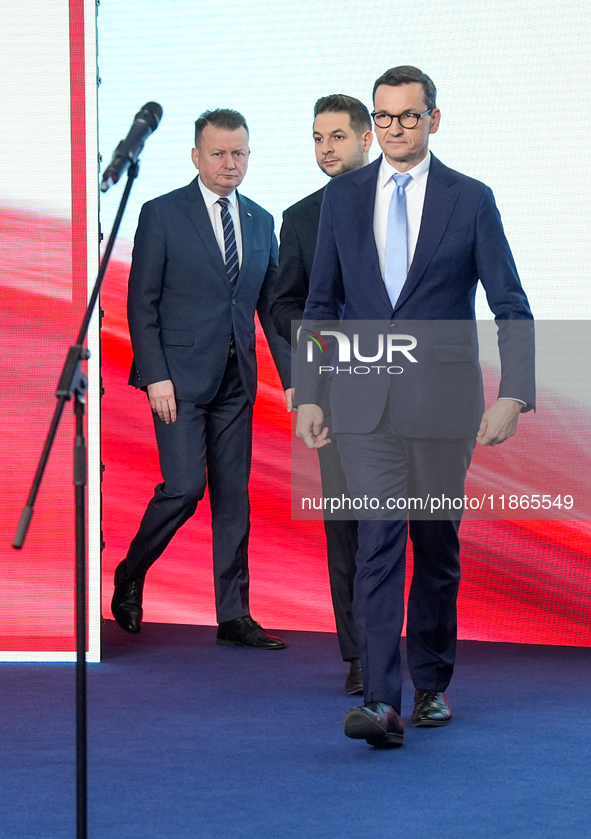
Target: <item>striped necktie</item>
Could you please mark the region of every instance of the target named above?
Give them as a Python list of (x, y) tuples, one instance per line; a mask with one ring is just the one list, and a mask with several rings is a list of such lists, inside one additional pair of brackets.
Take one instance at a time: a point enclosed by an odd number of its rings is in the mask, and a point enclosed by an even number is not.
[(234, 287), (237, 281), (239, 272), (239, 259), (234, 224), (229, 209), (229, 200), (225, 197), (221, 197), (215, 202), (221, 206), (221, 218), (224, 236), (225, 258), (225, 264), (228, 277), (231, 286)]

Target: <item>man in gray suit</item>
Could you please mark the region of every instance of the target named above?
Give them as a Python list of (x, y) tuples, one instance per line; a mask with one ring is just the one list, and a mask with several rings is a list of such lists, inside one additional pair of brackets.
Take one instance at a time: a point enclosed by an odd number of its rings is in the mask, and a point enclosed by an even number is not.
[(158, 484), (127, 555), (116, 569), (112, 612), (120, 627), (133, 634), (141, 629), (143, 584), (146, 572), (164, 550), (180, 526), (194, 513), (208, 483), (212, 514), (214, 576), (219, 643), (270, 649), (284, 648), (282, 640), (270, 636), (250, 617), (248, 559), (249, 513), (248, 484), (251, 460), (252, 408), (256, 395), (255, 310), (265, 331), (284, 387), (289, 385), (290, 348), (274, 329), (268, 311), (277, 269), (277, 246), (272, 215), (236, 191), (246, 173), (250, 151), (248, 129), (243, 116), (227, 108), (204, 113), (196, 122), (192, 160), (200, 175), (188, 185), (144, 204), (135, 239), (129, 284), (128, 317), (134, 356), (129, 383), (146, 390), (153, 413), (163, 481)]

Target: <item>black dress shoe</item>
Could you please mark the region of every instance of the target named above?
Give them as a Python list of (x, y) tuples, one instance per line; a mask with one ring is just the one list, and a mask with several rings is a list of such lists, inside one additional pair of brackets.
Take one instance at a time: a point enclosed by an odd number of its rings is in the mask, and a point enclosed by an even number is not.
[(451, 708), (447, 700), (445, 693), (422, 689), (415, 690), (414, 706), (411, 720), (411, 724), (416, 727), (424, 727), (441, 726), (449, 723), (453, 716)]
[(116, 567), (114, 580), (115, 588), (111, 604), (112, 613), (119, 626), (131, 635), (140, 633), (143, 614), (142, 604), (145, 575), (137, 579), (128, 579), (125, 574), (125, 560)]
[(353, 659), (350, 663), (350, 669), (345, 682), (345, 690), (348, 695), (363, 695), (363, 686), (361, 664), (360, 659)]
[(345, 720), (345, 735), (353, 739), (365, 739), (367, 743), (378, 748), (393, 747), (399, 747), (403, 745), (404, 735), (403, 721), (398, 713), (391, 705), (380, 702), (369, 702), (361, 706), (351, 709), (347, 714)]
[(217, 630), (216, 643), (223, 645), (251, 647), (270, 650), (284, 649), (286, 644), (279, 638), (270, 635), (249, 615), (220, 623)]

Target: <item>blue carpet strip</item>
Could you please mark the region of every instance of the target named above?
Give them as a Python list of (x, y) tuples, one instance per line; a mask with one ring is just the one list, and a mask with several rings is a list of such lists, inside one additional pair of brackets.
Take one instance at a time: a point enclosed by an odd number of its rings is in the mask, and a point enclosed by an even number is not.
[[(141, 636), (127, 636), (111, 621), (105, 622), (103, 663), (89, 666), (89, 839), (364, 839), (483, 838), (563, 839), (591, 837), (591, 649), (460, 642), (455, 676), (448, 694), (457, 716), (447, 728), (407, 729), (404, 748), (383, 752), (344, 737), (341, 724), (347, 710), (359, 701), (343, 693), (346, 667), (339, 659), (336, 637), (328, 633), (282, 632), (289, 648), (275, 653), (215, 646), (215, 628), (145, 623)], [(4, 839), (70, 839), (75, 836), (74, 665), (4, 664), (0, 666), (0, 836)], [(403, 716), (409, 719), (413, 690), (407, 678)]]

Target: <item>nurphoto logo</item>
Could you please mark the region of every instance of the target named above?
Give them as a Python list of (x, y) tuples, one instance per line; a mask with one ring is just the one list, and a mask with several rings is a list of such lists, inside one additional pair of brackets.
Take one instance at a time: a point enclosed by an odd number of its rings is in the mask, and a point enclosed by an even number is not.
[[(359, 346), (359, 335), (354, 333), (352, 344), (350, 338), (345, 334), (337, 330), (322, 330), (318, 333), (305, 329), (307, 336), (307, 362), (314, 363), (314, 346), (318, 348), (321, 354), (329, 355), (328, 345), (322, 336), (330, 336), (336, 339), (337, 345), (337, 355), (336, 364), (319, 366), (319, 373), (327, 373), (332, 375), (342, 373), (365, 375), (369, 374), (372, 369), (380, 373), (384, 370), (389, 374), (396, 375), (403, 373), (403, 367), (392, 364), (395, 352), (401, 354), (412, 363), (418, 362), (411, 352), (417, 345), (417, 339), (410, 335), (404, 334), (378, 334), (377, 339), (377, 352), (372, 356), (362, 355)], [(337, 364), (351, 363), (352, 353), (355, 360), (366, 364), (353, 367), (340, 368)], [(384, 364), (374, 364), (370, 367), (366, 363), (384, 361)]]

